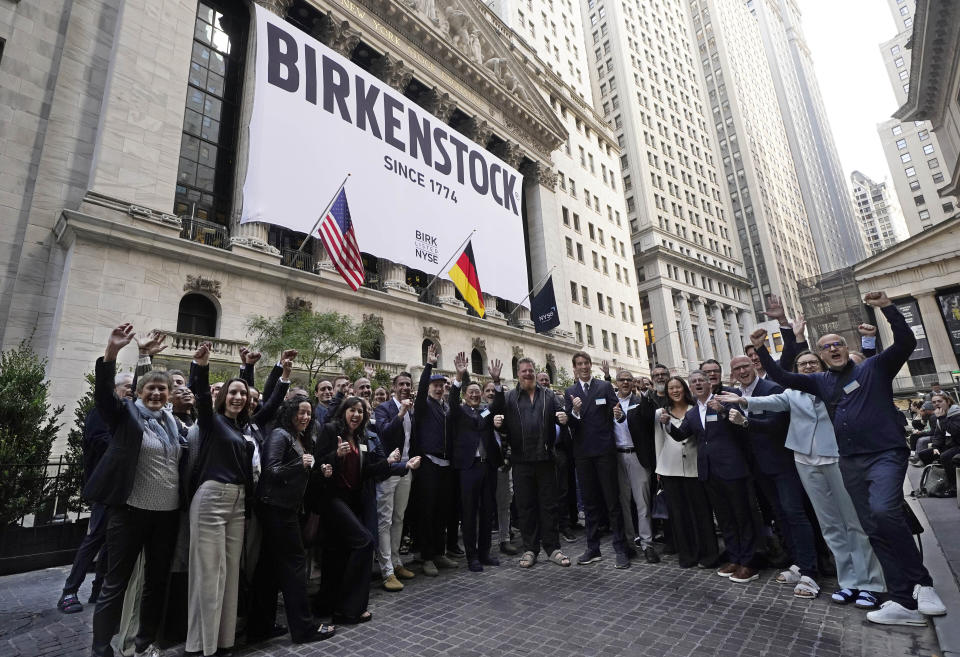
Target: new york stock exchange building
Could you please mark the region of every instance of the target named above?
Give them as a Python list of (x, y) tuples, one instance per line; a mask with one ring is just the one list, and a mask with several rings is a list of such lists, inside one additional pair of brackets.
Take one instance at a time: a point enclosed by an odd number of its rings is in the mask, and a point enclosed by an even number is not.
[[(648, 366), (623, 200), (614, 183), (621, 153), (603, 119), (482, 2), (471, 0), (177, 0), (81, 0), (1, 5), (0, 187), (3, 347), (27, 338), (48, 361), (55, 403), (73, 407), (113, 325), (128, 320), (142, 333), (155, 328), (170, 334), (161, 364), (185, 366), (200, 340), (211, 339), (220, 364), (237, 363), (251, 315), (278, 316), (292, 306), (382, 319), (385, 337), (370, 353), (349, 354), (390, 372), (419, 371), (429, 342), (440, 347), (440, 370), (451, 371), (455, 352), (466, 351), (478, 363), (500, 358), (510, 380), (509, 364), (526, 355), (556, 376), (578, 348), (638, 373)], [(304, 240), (349, 172), (345, 187), (366, 277), (357, 292), (347, 286), (316, 236)], [(471, 234), (486, 313), (482, 318), (468, 308), (449, 279), (442, 275), (425, 295), (426, 285)], [(551, 273), (561, 325), (546, 333), (535, 333), (525, 295)], [(122, 366), (133, 367), (136, 349), (121, 353)], [(260, 103), (269, 93), (290, 106)], [(588, 250), (564, 235), (582, 234)]]

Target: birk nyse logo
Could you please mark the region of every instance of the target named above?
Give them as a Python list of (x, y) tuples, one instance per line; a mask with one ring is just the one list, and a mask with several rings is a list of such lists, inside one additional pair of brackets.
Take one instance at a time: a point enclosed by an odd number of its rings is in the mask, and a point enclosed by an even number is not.
[(416, 257), (433, 264), (439, 264), (438, 255), (439, 249), (438, 242), (438, 238), (416, 229), (415, 234), (415, 249)]

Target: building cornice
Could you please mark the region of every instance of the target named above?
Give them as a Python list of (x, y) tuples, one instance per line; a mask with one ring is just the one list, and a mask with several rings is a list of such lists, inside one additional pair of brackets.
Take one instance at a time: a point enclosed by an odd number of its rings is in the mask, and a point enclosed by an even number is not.
[(956, 72), (960, 61), (960, 4), (954, 0), (917, 0), (912, 35), (910, 40), (911, 54), (911, 66), (908, 98), (905, 104), (894, 113), (894, 117), (903, 120), (929, 120), (934, 131), (941, 126), (949, 104), (954, 101)]
[(924, 242), (933, 241), (943, 248), (942, 252), (931, 256), (924, 253), (923, 259), (917, 261), (917, 265), (943, 261), (958, 258), (960, 254), (952, 243), (943, 239), (943, 234), (955, 229), (960, 225), (960, 214), (951, 218), (936, 224), (932, 227), (917, 234), (854, 265), (853, 269), (856, 280), (865, 280), (903, 269), (903, 263), (898, 263), (888, 267), (884, 267), (884, 262), (916, 247)]

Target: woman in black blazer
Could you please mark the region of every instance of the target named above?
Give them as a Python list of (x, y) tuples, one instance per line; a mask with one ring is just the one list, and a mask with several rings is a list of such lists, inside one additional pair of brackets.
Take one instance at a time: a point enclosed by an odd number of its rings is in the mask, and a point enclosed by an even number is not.
[(350, 396), (340, 404), (330, 422), (324, 425), (314, 450), (315, 462), (332, 464), (332, 476), (328, 478), (317, 472), (312, 473), (308, 503), (320, 515), (324, 530), (324, 547), (322, 563), (320, 609), (331, 609), (334, 623), (351, 624), (367, 622), (372, 616), (368, 610), (370, 570), (375, 543), (370, 531), (363, 521), (364, 481), (389, 475), (390, 464), (400, 457), (395, 453), (385, 460), (381, 454), (367, 448), (369, 412), (363, 398)]
[(331, 476), (333, 471), (331, 464), (317, 464), (313, 452), (314, 445), (309, 430), (314, 410), (306, 396), (297, 395), (283, 403), (278, 413), (276, 426), (263, 443), (261, 458), (262, 471), (254, 509), (262, 529), (262, 546), (254, 581), (254, 600), (247, 632), (248, 644), (270, 638), (276, 615), (278, 589), (282, 591), (289, 630), (295, 644), (327, 639), (334, 635), (335, 628), (314, 622), (310, 612), (306, 586), (306, 562), (300, 527), (299, 514), (311, 472), (315, 468), (325, 477)]

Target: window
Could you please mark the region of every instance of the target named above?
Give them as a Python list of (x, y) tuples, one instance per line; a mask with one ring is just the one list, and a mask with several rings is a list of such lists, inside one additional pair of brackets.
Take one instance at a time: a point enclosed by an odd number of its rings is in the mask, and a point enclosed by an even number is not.
[(912, 177), (916, 175), (915, 167), (910, 166), (912, 167), (906, 167), (904, 171), (905, 171), (905, 175), (908, 177)]
[(577, 253), (577, 261), (582, 264), (584, 264), (584, 250), (582, 244), (577, 243), (576, 247)]
[(900, 155), (901, 162), (906, 163), (910, 162), (912, 158), (909, 152)]
[(927, 155), (933, 154), (933, 153), (935, 149), (933, 144), (927, 144), (923, 146), (923, 153)]
[(603, 329), (601, 330), (602, 344), (604, 349), (609, 351), (610, 347), (609, 342), (609, 335), (607, 330)]
[(920, 206), (925, 204), (925, 200), (923, 195), (919, 195), (914, 197), (914, 201), (916, 206)]
[(199, 2), (197, 12), (190, 65), (174, 207), (174, 214), (190, 215), (224, 225), (229, 223), (232, 205), (234, 148), (238, 130), (239, 105), (242, 85), (242, 61), (245, 47), (247, 19), (245, 9), (242, 13), (234, 8), (221, 12), (215, 2)]
[(917, 134), (920, 141), (924, 141), (928, 139), (929, 139), (929, 131), (927, 130), (920, 130)]
[(604, 297), (602, 293), (598, 292), (597, 295), (597, 307), (600, 312), (604, 312)]
[(590, 307), (590, 302), (588, 290), (586, 286), (581, 286), (581, 296), (582, 302), (585, 307)]
[(949, 202), (942, 204), (942, 210), (945, 212), (952, 212), (954, 208), (954, 204), (952, 202)]
[(895, 67), (899, 68), (903, 67), (905, 63), (903, 57), (896, 57), (894, 61)]
[(581, 322), (575, 320), (574, 324), (575, 328), (576, 341), (580, 344), (583, 344), (584, 341), (583, 336), (583, 330)]
[(573, 258), (574, 254), (573, 242), (571, 238), (567, 237), (565, 238), (566, 252), (567, 256)]
[(563, 225), (570, 227), (570, 222), (569, 211), (566, 207), (562, 207), (562, 217)]
[(482, 375), (484, 371), (483, 366), (483, 356), (478, 348), (471, 351), (471, 371), (473, 374)]
[(593, 329), (591, 325), (586, 325), (586, 337), (588, 346), (595, 346), (594, 340)]
[(597, 252), (593, 250), (592, 254), (592, 258), (593, 266), (595, 270), (599, 271), (600, 267), (599, 266), (599, 257)]
[[(422, 365), (427, 365), (427, 356), (429, 347), (435, 343), (429, 339), (424, 339), (421, 346)], [(439, 359), (438, 361), (438, 367), (439, 365)]]
[(921, 210), (918, 215), (921, 220), (925, 220), (929, 219), (930, 215), (929, 211), (927, 210)]
[(932, 158), (927, 161), (929, 169), (936, 169), (940, 167), (939, 162), (937, 158)]
[(944, 179), (944, 176), (942, 172), (938, 172), (932, 175), (933, 182), (938, 184), (943, 183)]
[(579, 303), (578, 292), (578, 285), (575, 281), (570, 281), (570, 285), (571, 301), (575, 303)]
[(916, 191), (920, 189), (920, 182), (917, 180), (914, 180), (910, 181), (909, 186), (911, 191)]
[(180, 301), (177, 322), (177, 332), (206, 337), (216, 337), (218, 311), (214, 302), (204, 295), (196, 293), (185, 294)]
[(575, 231), (580, 232), (581, 230), (580, 219), (578, 214), (577, 213), (573, 213), (573, 227)]
[(902, 150), (907, 148), (907, 143), (905, 139), (899, 139), (895, 142), (899, 150)]
[(898, 124), (892, 128), (892, 134), (896, 136), (898, 136), (902, 134), (902, 125)]
[(890, 51), (892, 55), (898, 55), (900, 52), (900, 47), (899, 45), (895, 45), (891, 47)]

